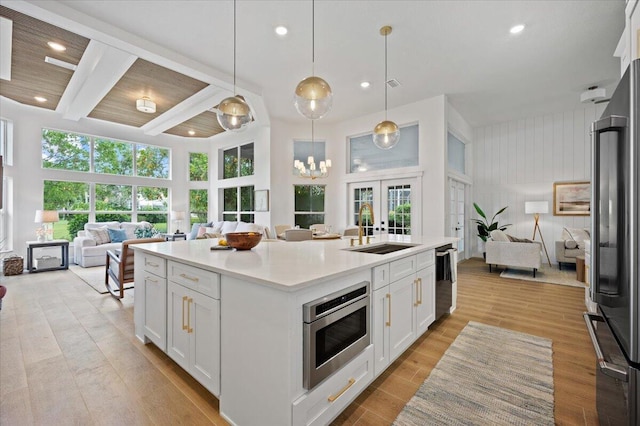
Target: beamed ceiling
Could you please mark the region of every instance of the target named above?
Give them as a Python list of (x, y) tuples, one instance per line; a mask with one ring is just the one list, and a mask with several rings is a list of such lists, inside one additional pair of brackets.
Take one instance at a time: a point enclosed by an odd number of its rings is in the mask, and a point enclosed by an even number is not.
[[(209, 86), (209, 84), (140, 58), (95, 43), (83, 70), (84, 80), (74, 85), (70, 84), (75, 73), (79, 73), (82, 66), (81, 61), (92, 40), (0, 5), (0, 16), (13, 20), (11, 68), (11, 81), (0, 80), (0, 95), (20, 103), (66, 113), (72, 118), (78, 119), (84, 116), (105, 121), (141, 128)], [(162, 132), (178, 136), (207, 138), (224, 131), (217, 122), (215, 111), (204, 110), (175, 125), (166, 125)], [(77, 114), (86, 105), (74, 106), (74, 101), (83, 104), (75, 94), (80, 93), (100, 78), (100, 67), (101, 61), (122, 70), (122, 76), (114, 81), (111, 88), (99, 88), (105, 94), (84, 114)], [(156, 103), (156, 113), (147, 113), (136, 110), (136, 100), (145, 96)], [(79, 67), (75, 71), (45, 62), (47, 56)], [(55, 42), (65, 46), (67, 50), (60, 52), (49, 47), (47, 42)], [(120, 59), (122, 63), (113, 65), (110, 54)], [(61, 101), (67, 90), (68, 101), (63, 106)], [(46, 102), (38, 102), (34, 97), (44, 97)]]

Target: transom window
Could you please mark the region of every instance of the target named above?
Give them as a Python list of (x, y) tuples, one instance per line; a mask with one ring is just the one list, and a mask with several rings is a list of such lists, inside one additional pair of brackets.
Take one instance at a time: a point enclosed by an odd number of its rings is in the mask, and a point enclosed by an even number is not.
[(223, 151), (223, 179), (250, 176), (254, 174), (254, 144), (252, 143), (247, 144), (227, 149)]
[(419, 166), (419, 127), (417, 124), (400, 128), (400, 139), (397, 145), (391, 149), (383, 150), (374, 145), (371, 133), (361, 136), (353, 137), (349, 138), (350, 167), (349, 173), (361, 173), (370, 171), (415, 166)]

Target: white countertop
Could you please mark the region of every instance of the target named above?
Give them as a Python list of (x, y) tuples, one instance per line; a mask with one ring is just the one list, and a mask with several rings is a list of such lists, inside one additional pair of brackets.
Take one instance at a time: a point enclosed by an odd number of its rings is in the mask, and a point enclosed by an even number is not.
[(349, 248), (349, 239), (325, 240), (315, 240), (296, 242), (290, 242), (278, 240), (263, 240), (254, 248), (246, 251), (228, 250), (209, 250), (218, 244), (218, 239), (207, 239), (131, 245), (131, 248), (222, 274), (270, 286), (288, 291), (293, 291), (360, 270), (367, 269), (399, 258), (458, 241), (454, 238), (391, 235), (375, 238), (369, 246), (374, 246), (386, 242), (420, 244), (410, 248), (383, 255), (345, 251)]

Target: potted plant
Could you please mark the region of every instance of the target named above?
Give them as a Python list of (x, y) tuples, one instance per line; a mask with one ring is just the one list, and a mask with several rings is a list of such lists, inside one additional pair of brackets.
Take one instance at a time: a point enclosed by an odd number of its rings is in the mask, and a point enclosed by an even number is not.
[(497, 229), (504, 231), (510, 224), (500, 226), (496, 218), (497, 216), (506, 210), (508, 206), (504, 207), (494, 214), (490, 222), (487, 217), (487, 216), (481, 208), (474, 202), (474, 207), (478, 215), (483, 219), (471, 219), (477, 223), (477, 235), (482, 241), (480, 248), (483, 252), (483, 256), (485, 255), (484, 248), (484, 244), (490, 236), (490, 232)]

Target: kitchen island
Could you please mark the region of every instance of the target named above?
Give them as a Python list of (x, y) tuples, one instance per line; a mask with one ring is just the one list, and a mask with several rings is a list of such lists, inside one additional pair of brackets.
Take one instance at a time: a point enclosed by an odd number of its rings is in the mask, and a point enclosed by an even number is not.
[[(214, 239), (135, 245), (135, 330), (137, 337), (146, 343), (153, 342), (209, 390), (220, 399), (220, 414), (231, 423), (238, 425), (292, 425), (325, 424), (331, 421), (389, 365), (420, 336), (435, 319), (435, 248), (456, 241), (450, 238), (430, 238), (391, 235), (366, 246), (375, 247), (389, 243), (406, 247), (387, 254), (375, 254), (353, 251), (365, 246), (350, 247), (349, 240), (308, 241), (298, 242), (264, 241), (250, 251), (210, 250), (218, 241)], [(370, 290), (367, 296), (367, 314), (368, 346), (321, 382), (310, 389), (305, 388), (303, 305), (365, 282)]]

